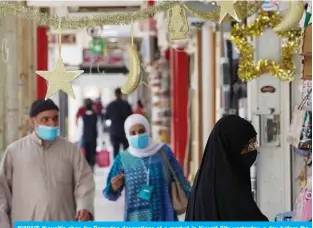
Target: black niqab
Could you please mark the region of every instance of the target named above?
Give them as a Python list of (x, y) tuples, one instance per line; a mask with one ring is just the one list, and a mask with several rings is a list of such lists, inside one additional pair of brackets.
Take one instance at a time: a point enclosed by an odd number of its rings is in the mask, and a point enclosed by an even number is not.
[(250, 168), (243, 165), (240, 160), (244, 158), (240, 154), (241, 152), (249, 142), (250, 139), (254, 138), (257, 134), (253, 126), (246, 120), (238, 116), (232, 115), (222, 118), (217, 122), (208, 139), (200, 167), (197, 173), (192, 189), (191, 195), (189, 199), (186, 217), (186, 221), (269, 221), (261, 212), (255, 202), (251, 191)]

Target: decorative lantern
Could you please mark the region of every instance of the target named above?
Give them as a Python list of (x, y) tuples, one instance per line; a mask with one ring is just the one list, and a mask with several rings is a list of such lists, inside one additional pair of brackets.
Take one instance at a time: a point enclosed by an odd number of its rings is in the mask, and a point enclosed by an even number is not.
[(184, 8), (180, 5), (176, 5), (168, 11), (167, 20), (168, 30), (170, 37), (171, 40), (183, 40), (187, 38), (187, 34), (189, 30), (189, 27), (186, 12)]

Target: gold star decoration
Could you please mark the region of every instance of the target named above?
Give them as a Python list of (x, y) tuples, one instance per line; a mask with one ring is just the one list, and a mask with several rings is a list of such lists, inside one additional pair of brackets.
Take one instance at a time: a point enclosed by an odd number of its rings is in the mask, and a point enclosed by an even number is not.
[(60, 53), (55, 67), (54, 70), (50, 71), (36, 71), (36, 75), (37, 74), (43, 78), (48, 82), (48, 87), (46, 95), (46, 99), (50, 98), (52, 96), (57, 92), (61, 90), (69, 95), (74, 99), (75, 99), (75, 95), (72, 88), (71, 81), (77, 77), (84, 72), (83, 70), (75, 71), (66, 71)]
[(43, 78), (48, 82), (48, 87), (46, 95), (46, 99), (50, 98), (51, 97), (57, 92), (61, 90), (66, 93), (74, 99), (75, 99), (75, 95), (71, 84), (71, 81), (77, 77), (84, 72), (83, 70), (75, 71), (67, 71), (65, 68), (61, 55), (61, 49), (62, 45), (61, 40), (61, 20), (60, 18), (59, 25), (59, 33), (58, 42), (59, 54), (54, 70), (50, 71), (36, 71), (36, 75), (37, 74)]
[(236, 0), (230, 0), (232, 1), (226, 0), (228, 1), (222, 0), (220, 0), (216, 2), (220, 7), (220, 14), (219, 23), (222, 23), (227, 15), (229, 15), (237, 21), (240, 21), (240, 18), (239, 20), (235, 7), (234, 9), (234, 4), (238, 1)]

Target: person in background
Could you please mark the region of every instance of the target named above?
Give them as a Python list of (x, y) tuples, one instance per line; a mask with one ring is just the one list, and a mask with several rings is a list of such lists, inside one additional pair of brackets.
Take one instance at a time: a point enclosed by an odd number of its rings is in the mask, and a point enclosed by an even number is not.
[(93, 220), (94, 210), (94, 201), (95, 185), (92, 172), (80, 150), (75, 145), (58, 135), (59, 114), (58, 113), (59, 109), (51, 99), (40, 99), (33, 103), (30, 110), (30, 116), (32, 125), (34, 129), (33, 133), (14, 142), (7, 147), (0, 165), (0, 228), (12, 228), (15, 221), (70, 221), (79, 220), (84, 221)]
[(122, 93), (120, 88), (117, 88), (115, 91), (116, 100), (108, 104), (104, 118), (105, 120), (109, 120), (111, 121), (111, 125), (109, 127), (109, 132), (111, 141), (113, 148), (114, 153), (114, 157), (116, 157), (119, 152), (121, 143), (123, 145), (123, 149), (125, 150), (127, 149), (129, 145), (124, 130), (124, 123), (128, 116), (132, 115), (132, 110), (130, 104), (122, 98)]
[(76, 115), (76, 124), (78, 124), (78, 119), (85, 114), (86, 110), (86, 106), (92, 103), (92, 100), (88, 98), (86, 99), (84, 99), (84, 103), (82, 107), (80, 107)]
[(256, 138), (257, 134), (251, 123), (240, 117), (235, 115), (230, 115), (222, 118), (216, 123), (208, 139), (200, 167), (197, 173), (192, 189), (191, 195), (189, 199), (185, 221), (268, 221), (267, 217), (263, 215), (254, 200), (251, 190), (250, 168), (256, 160), (257, 155)]
[(144, 116), (137, 114), (133, 114), (126, 119), (125, 126), (125, 132), (129, 141), (130, 145), (127, 151), (119, 153), (116, 158), (108, 176), (106, 188), (103, 191), (105, 197), (110, 200), (115, 201), (121, 196), (123, 189), (125, 189), (125, 204), (124, 221), (179, 221), (174, 210), (171, 199), (171, 192), (170, 188), (171, 182), (175, 179), (172, 175), (164, 160), (167, 159), (170, 164), (187, 197), (190, 191), (190, 186), (184, 175), (181, 167), (170, 148), (166, 145), (161, 143), (157, 143), (152, 140), (150, 136), (150, 126), (147, 120)]
[(104, 108), (101, 101), (101, 98), (97, 98), (94, 103), (95, 105), (95, 109), (98, 116), (99, 114), (99, 117), (102, 113), (103, 108)]
[(79, 127), (81, 133), (80, 134), (83, 142), (83, 147), (85, 151), (85, 153), (86, 159), (92, 170), (94, 170), (95, 161), (96, 157), (97, 139), (98, 135), (97, 122), (98, 124), (98, 117), (93, 108), (93, 105), (94, 104), (90, 103), (86, 105), (86, 111), (84, 115), (78, 120), (78, 129)]
[(145, 116), (144, 107), (141, 101), (142, 100), (138, 100), (137, 104), (137, 108), (134, 110), (134, 114), (139, 114)]

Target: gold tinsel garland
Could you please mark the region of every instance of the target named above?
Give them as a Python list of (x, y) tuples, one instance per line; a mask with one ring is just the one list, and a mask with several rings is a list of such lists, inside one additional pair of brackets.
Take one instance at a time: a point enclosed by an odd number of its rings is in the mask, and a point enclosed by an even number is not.
[(0, 13), (24, 17), (34, 20), (40, 25), (52, 26), (57, 27), (61, 18), (62, 21), (62, 28), (74, 29), (77, 28), (83, 28), (91, 26), (118, 25), (120, 24), (123, 25), (130, 24), (131, 21), (136, 21), (145, 19), (152, 15), (157, 13), (166, 11), (177, 5), (182, 3), (179, 1), (164, 1), (152, 7), (148, 7), (144, 9), (134, 12), (130, 13), (110, 14), (105, 14), (105, 13), (90, 17), (71, 18), (67, 16), (65, 17), (59, 17), (55, 15), (52, 16), (45, 13), (38, 12), (34, 9), (27, 7), (19, 5), (12, 4), (7, 2), (0, 2)]
[[(0, 2), (0, 13), (8, 14), (18, 16), (25, 17), (36, 21), (40, 25), (52, 26), (57, 27), (60, 20), (62, 20), (62, 28), (83, 28), (91, 26), (117, 25), (122, 24), (130, 24), (131, 21), (135, 22), (141, 20), (148, 18), (149, 16), (157, 13), (166, 11), (170, 9), (179, 4), (184, 4), (184, 1), (165, 1), (155, 5), (155, 6), (146, 8), (135, 12), (130, 13), (116, 14), (100, 14), (95, 16), (89, 17), (76, 18), (64, 17), (59, 17), (55, 15), (49, 15), (45, 13), (38, 12), (37, 10), (27, 7), (6, 2)], [(244, 1), (239, 1), (235, 4), (238, 12), (238, 16), (243, 19), (255, 13), (260, 7), (260, 3), (251, 3)], [(202, 10), (200, 14), (195, 10), (189, 7), (186, 7), (189, 11), (197, 17), (207, 20), (214, 21), (219, 21), (219, 10), (215, 10), (208, 12), (203, 12)]]
[(281, 64), (271, 60), (265, 59), (261, 59), (255, 65), (253, 56), (254, 49), (253, 45), (248, 42), (247, 38), (250, 36), (261, 36), (266, 28), (272, 28), (279, 24), (282, 18), (278, 13), (261, 11), (254, 22), (246, 26), (237, 24), (232, 28), (231, 35), (231, 41), (236, 45), (240, 52), (240, 58), (238, 72), (239, 78), (244, 81), (248, 81), (256, 78), (266, 73), (268, 73), (284, 81), (292, 81), (295, 77), (295, 71), (296, 67), (293, 60), (294, 54), (298, 51), (300, 46), (301, 32), (301, 28), (296, 28), (290, 31), (278, 34), (276, 34), (287, 41), (282, 45), (281, 54)]
[[(263, 3), (263, 1), (252, 2), (248, 1), (238, 1), (234, 3), (234, 7), (236, 10), (239, 19), (243, 20), (244, 19), (256, 13), (261, 7)], [(215, 21), (219, 21), (220, 15), (220, 14), (219, 10), (217, 10), (210, 12), (198, 10), (194, 8), (190, 7), (188, 3), (185, 3), (184, 6), (189, 12), (198, 18), (203, 20), (217, 22)], [(226, 20), (224, 21), (233, 21), (234, 19), (228, 15)]]

